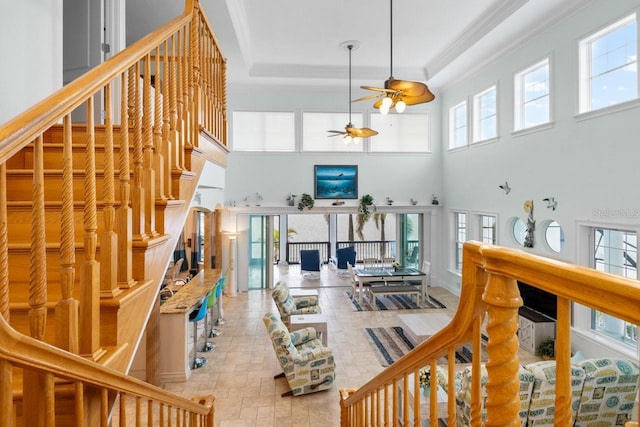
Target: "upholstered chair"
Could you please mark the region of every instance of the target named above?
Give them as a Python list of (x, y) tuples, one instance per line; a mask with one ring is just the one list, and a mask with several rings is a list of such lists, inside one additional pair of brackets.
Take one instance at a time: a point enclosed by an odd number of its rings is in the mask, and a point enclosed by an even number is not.
[(290, 332), (277, 314), (271, 312), (262, 317), (283, 373), (276, 375), (273, 379), (285, 377), (291, 389), (281, 396), (295, 396), (325, 390), (332, 387), (335, 379), (335, 363), (331, 349), (323, 345), (314, 328), (310, 327)]
[(309, 250), (300, 250), (300, 264), (301, 272), (304, 278), (309, 279), (321, 279), (321, 265), (320, 254), (319, 250), (315, 249), (311, 249)]
[(276, 284), (272, 292), (272, 297), (278, 309), (282, 320), (288, 327), (289, 323), (289, 318), (291, 315), (310, 314), (317, 314), (322, 312), (321, 307), (319, 306), (317, 296), (305, 296), (295, 297), (291, 296), (288, 286), (285, 282), (279, 280)]
[(354, 266), (356, 262), (356, 252), (353, 246), (342, 248), (336, 250), (336, 259), (337, 275), (348, 275), (349, 273), (347, 267), (348, 264)]

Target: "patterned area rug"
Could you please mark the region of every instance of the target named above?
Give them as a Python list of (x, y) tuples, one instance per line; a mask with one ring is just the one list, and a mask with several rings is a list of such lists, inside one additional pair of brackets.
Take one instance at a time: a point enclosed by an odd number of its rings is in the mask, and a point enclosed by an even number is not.
[[(392, 364), (414, 348), (416, 344), (405, 332), (402, 327), (395, 326), (393, 327), (386, 327), (364, 328), (364, 332), (382, 366), (386, 367)], [(471, 343), (457, 350), (455, 355), (456, 363), (471, 363), (472, 356), (471, 347)], [(482, 358), (485, 362), (487, 358), (485, 346), (483, 342), (482, 349)], [(447, 364), (447, 356), (438, 361), (438, 364)]]
[(409, 295), (392, 295), (378, 296), (376, 299), (376, 307), (374, 308), (365, 294), (361, 305), (356, 297), (354, 300), (351, 295), (351, 291), (346, 291), (346, 294), (353, 306), (355, 311), (388, 310), (420, 309), (433, 308), (439, 309), (447, 307), (436, 299), (430, 296), (427, 301), (422, 301), (419, 307)]

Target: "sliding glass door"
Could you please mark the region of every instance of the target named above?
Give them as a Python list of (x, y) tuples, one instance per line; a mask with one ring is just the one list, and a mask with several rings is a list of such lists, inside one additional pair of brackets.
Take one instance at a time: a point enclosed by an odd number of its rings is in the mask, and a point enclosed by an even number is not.
[(249, 262), (248, 289), (267, 289), (272, 272), (272, 250), (269, 249), (273, 242), (269, 238), (271, 231), (270, 216), (250, 216), (249, 239)]

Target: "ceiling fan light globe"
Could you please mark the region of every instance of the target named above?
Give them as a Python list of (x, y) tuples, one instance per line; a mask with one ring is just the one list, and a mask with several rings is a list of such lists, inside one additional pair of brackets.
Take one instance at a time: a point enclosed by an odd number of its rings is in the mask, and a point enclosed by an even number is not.
[(387, 109), (387, 112), (391, 106), (393, 101), (392, 98), (387, 96), (382, 101), (382, 103), (381, 110), (383, 106), (385, 108)]
[(345, 135), (343, 139), (343, 143), (346, 145), (348, 145), (351, 141), (352, 143), (353, 138), (349, 135)]
[(353, 137), (353, 142), (356, 146), (357, 145), (360, 143), (361, 138), (356, 138), (358, 137), (354, 138)]
[(404, 112), (406, 108), (406, 104), (404, 101), (400, 100), (395, 104), (395, 108), (398, 113), (402, 113)]
[(389, 113), (389, 107), (385, 107), (384, 105), (381, 105), (379, 109), (381, 114), (384, 115), (385, 115)]

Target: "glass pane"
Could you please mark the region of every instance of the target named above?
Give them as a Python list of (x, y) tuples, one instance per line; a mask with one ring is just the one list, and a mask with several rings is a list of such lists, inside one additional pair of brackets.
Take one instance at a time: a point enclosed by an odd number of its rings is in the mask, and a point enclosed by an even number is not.
[(293, 112), (251, 112), (235, 111), (232, 115), (232, 146), (234, 151), (277, 151), (279, 152), (295, 150), (295, 116)]
[(522, 245), (524, 245), (524, 243), (526, 235), (526, 224), (519, 218), (517, 218), (514, 223), (513, 228), (513, 236), (518, 243)]
[(370, 114), (371, 124), (371, 128), (379, 132), (379, 134), (369, 139), (370, 152), (429, 152), (429, 118), (428, 114), (405, 113), (403, 114), (390, 114), (384, 115), (377, 113)]
[(559, 223), (553, 220), (547, 227), (545, 234), (546, 241), (550, 248), (555, 252), (559, 253), (564, 245), (564, 235), (563, 230)]

